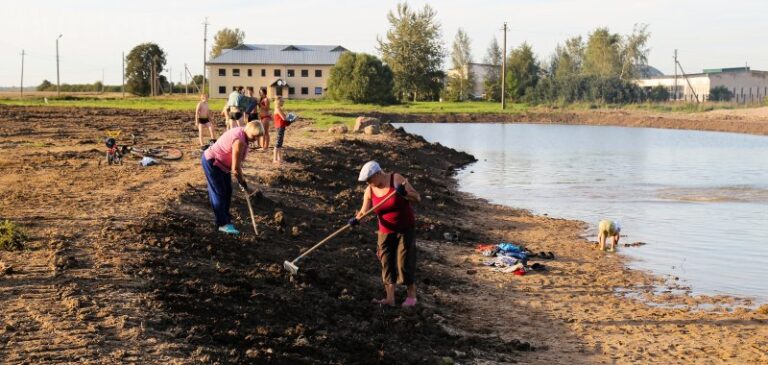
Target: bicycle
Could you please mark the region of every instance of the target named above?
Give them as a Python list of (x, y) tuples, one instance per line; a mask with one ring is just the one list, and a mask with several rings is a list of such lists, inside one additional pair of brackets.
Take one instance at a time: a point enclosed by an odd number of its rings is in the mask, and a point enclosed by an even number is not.
[(138, 158), (149, 157), (169, 161), (174, 161), (179, 160), (183, 157), (183, 153), (180, 149), (173, 147), (161, 146), (159, 147), (145, 147), (141, 148), (133, 147), (129, 147), (129, 152), (133, 155), (140, 157)]

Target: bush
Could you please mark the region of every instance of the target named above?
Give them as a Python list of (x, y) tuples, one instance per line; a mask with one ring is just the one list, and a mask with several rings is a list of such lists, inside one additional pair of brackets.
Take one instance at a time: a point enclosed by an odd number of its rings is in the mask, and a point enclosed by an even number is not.
[(526, 100), (533, 103), (561, 103), (594, 102), (614, 104), (623, 104), (641, 102), (647, 99), (644, 91), (634, 83), (615, 77), (608, 78), (596, 76), (578, 75), (560, 78), (549, 77), (540, 80), (536, 87), (527, 89), (525, 95)]
[(395, 98), (393, 92), (393, 75), (391, 69), (374, 56), (362, 53), (345, 52), (340, 57), (336, 64), (331, 68), (328, 83), (328, 94), (331, 99), (349, 101), (355, 103), (364, 103), (387, 104), (394, 102)]
[(22, 248), (24, 243), (27, 239), (27, 237), (18, 225), (8, 220), (0, 221), (0, 249), (9, 250), (18, 250)]
[(723, 86), (718, 86), (710, 90), (709, 101), (730, 101), (734, 96), (732, 92)]
[(650, 89), (648, 96), (649, 100), (656, 102), (664, 102), (670, 100), (670, 93), (665, 86), (658, 85)]

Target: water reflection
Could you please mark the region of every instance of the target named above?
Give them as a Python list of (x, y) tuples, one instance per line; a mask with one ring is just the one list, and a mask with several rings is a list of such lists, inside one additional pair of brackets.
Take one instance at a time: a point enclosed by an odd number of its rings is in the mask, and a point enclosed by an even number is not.
[(633, 257), (632, 266), (680, 277), (692, 286), (694, 293), (731, 294), (756, 297), (759, 301), (768, 301), (768, 224), (768, 137), (722, 133), (615, 127), (507, 124), (405, 124), (406, 131), (420, 134), (429, 140), (472, 153), (479, 161), (459, 174), (460, 188), (490, 201), (560, 217), (583, 220), (593, 224), (604, 217), (621, 219), (628, 242), (641, 241), (650, 243), (644, 247), (624, 249), (624, 253)]

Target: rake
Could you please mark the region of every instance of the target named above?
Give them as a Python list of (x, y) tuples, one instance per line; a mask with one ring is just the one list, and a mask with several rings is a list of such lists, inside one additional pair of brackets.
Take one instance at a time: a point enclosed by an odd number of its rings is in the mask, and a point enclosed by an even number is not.
[[(284, 261), (284, 268), (292, 274), (294, 275), (298, 273), (299, 267), (296, 265), (298, 261), (302, 259), (308, 255), (316, 249), (329, 241), (348, 229), (352, 227), (349, 223), (337, 230), (315, 245), (303, 253), (292, 261)], [(395, 190), (388, 195), (380, 202), (364, 213), (359, 219), (363, 219), (378, 208), (385, 203), (397, 193)]]

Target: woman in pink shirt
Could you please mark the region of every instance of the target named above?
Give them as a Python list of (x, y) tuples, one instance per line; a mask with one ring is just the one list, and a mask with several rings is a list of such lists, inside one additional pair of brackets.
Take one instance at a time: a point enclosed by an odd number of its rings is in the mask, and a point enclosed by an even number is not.
[(263, 130), (261, 124), (257, 122), (250, 122), (244, 127), (235, 127), (222, 134), (218, 140), (202, 154), (201, 162), (207, 181), (209, 197), (215, 216), (219, 231), (229, 234), (236, 235), (240, 233), (231, 222), (231, 217), (229, 211), (232, 193), (232, 176), (249, 192), (247, 184), (242, 173), (242, 164), (246, 157), (248, 150), (248, 144), (263, 135)]

